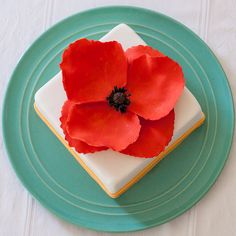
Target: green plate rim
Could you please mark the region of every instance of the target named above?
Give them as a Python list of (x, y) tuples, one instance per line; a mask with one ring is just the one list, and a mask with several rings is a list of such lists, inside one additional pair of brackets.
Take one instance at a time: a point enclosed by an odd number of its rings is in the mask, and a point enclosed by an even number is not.
[[(97, 231), (114, 233), (121, 232), (129, 232), (138, 231), (157, 226), (165, 223), (177, 217), (185, 212), (191, 208), (203, 198), (203, 197), (210, 189), (215, 183), (223, 169), (230, 153), (233, 141), (235, 126), (235, 112), (233, 96), (229, 81), (223, 68), (216, 56), (207, 44), (195, 33), (183, 24), (173, 18), (156, 11), (140, 7), (131, 6), (125, 5), (112, 5), (110, 6), (106, 6), (94, 8), (78, 12), (67, 17), (59, 21), (48, 29), (38, 37), (28, 47), (24, 52), (18, 61), (17, 64), (10, 77), (10, 79), (6, 88), (3, 101), (2, 112), (2, 123), (3, 141), (7, 155), (14, 170), (21, 182), (33, 197), (41, 204), (47, 209), (58, 217), (77, 226), (79, 226)], [(20, 174), (10, 154), (10, 149), (7, 142), (6, 138), (7, 128), (5, 124), (5, 120), (7, 107), (7, 96), (8, 92), (13, 80), (12, 79), (19, 65), (24, 59), (31, 48), (35, 45), (46, 35), (55, 27), (78, 15), (104, 10), (119, 10), (131, 10), (140, 11), (152, 14), (157, 14), (166, 19), (171, 21), (180, 26), (189, 33), (195, 38), (207, 47), (208, 51), (213, 57), (221, 70), (221, 71), (225, 78), (225, 83), (228, 89), (232, 107), (232, 129), (230, 134), (231, 138), (228, 146), (226, 150), (226, 158), (221, 162), (221, 166), (218, 170), (207, 183), (203, 191), (188, 205), (184, 207), (174, 215), (151, 225), (146, 225), (142, 227), (135, 229), (131, 228), (130, 230), (107, 230), (102, 227), (101, 228), (89, 226), (85, 226), (65, 217), (63, 214), (60, 214), (52, 208), (45, 204), (37, 194), (25, 183)]]

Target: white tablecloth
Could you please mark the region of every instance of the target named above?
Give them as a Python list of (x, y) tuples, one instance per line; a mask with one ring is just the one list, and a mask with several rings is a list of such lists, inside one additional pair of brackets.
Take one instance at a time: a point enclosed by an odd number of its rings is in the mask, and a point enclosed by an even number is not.
[[(170, 16), (183, 23), (199, 35), (212, 49), (222, 64), (230, 83), (233, 93), (236, 93), (236, 0), (137, 0), (33, 0), (0, 0), (0, 101), (2, 106), (3, 97), (10, 75), (23, 53), (40, 34), (60, 20), (74, 13), (90, 8), (107, 5), (133, 5), (152, 9)], [(97, 235), (110, 235), (105, 233), (96, 232), (74, 226), (61, 220), (56, 217), (34, 200), (18, 179), (11, 166), (4, 149), (1, 134), (0, 139), (0, 235), (20, 236), (65, 235), (69, 236), (74, 235), (92, 236)], [(124, 235), (149, 235), (168, 236), (172, 235), (189, 236), (209, 236), (236, 235), (236, 144), (233, 144), (230, 156), (221, 175), (211, 190), (198, 204), (181, 216), (166, 224), (143, 231)]]

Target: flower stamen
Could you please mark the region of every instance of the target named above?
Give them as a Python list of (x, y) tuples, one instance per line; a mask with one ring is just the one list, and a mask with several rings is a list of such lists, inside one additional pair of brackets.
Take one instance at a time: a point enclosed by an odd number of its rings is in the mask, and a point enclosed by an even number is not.
[(106, 98), (107, 100), (109, 105), (114, 107), (115, 109), (116, 110), (122, 112), (120, 113), (125, 113), (127, 110), (127, 108), (130, 104), (130, 98), (128, 98), (132, 95), (130, 95), (125, 87), (117, 88), (119, 87), (115, 86), (110, 95)]

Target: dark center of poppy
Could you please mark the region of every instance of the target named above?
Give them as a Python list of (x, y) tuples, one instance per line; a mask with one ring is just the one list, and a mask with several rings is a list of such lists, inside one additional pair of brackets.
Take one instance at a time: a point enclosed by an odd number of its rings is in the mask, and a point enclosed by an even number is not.
[(107, 98), (107, 100), (109, 105), (114, 107), (116, 110), (122, 112), (120, 113), (125, 113), (127, 109), (127, 108), (130, 104), (130, 100), (129, 97), (131, 96), (128, 92), (126, 88), (123, 87), (119, 88), (116, 86), (115, 86), (111, 93)]

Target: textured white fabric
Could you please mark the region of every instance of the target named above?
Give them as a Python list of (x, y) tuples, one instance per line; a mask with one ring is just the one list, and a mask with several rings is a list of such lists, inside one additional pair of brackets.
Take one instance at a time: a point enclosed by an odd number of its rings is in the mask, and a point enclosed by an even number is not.
[[(0, 100), (1, 104), (8, 80), (13, 70), (23, 53), (38, 36), (51, 26), (60, 20), (74, 13), (90, 8), (107, 5), (130, 5), (144, 7), (164, 13), (183, 23), (195, 32), (211, 47), (222, 64), (230, 82), (233, 93), (236, 93), (236, 0), (188, 0), (144, 0), (88, 0), (84, 1), (76, 0), (20, 0), (0, 0)], [(110, 234), (95, 232), (77, 227), (60, 220), (49, 212), (33, 199), (17, 178), (10, 164), (2, 144), (2, 135), (0, 135), (0, 236), (22, 236), (53, 235), (62, 236), (81, 235), (85, 236), (110, 235)], [(221, 175), (211, 190), (198, 204), (181, 216), (174, 220), (158, 227), (139, 232), (121, 235), (134, 235), (147, 236), (151, 235), (166, 236), (178, 235), (185, 236), (219, 236), (223, 235), (232, 236), (236, 234), (236, 160), (236, 144), (233, 145), (230, 156)]]

